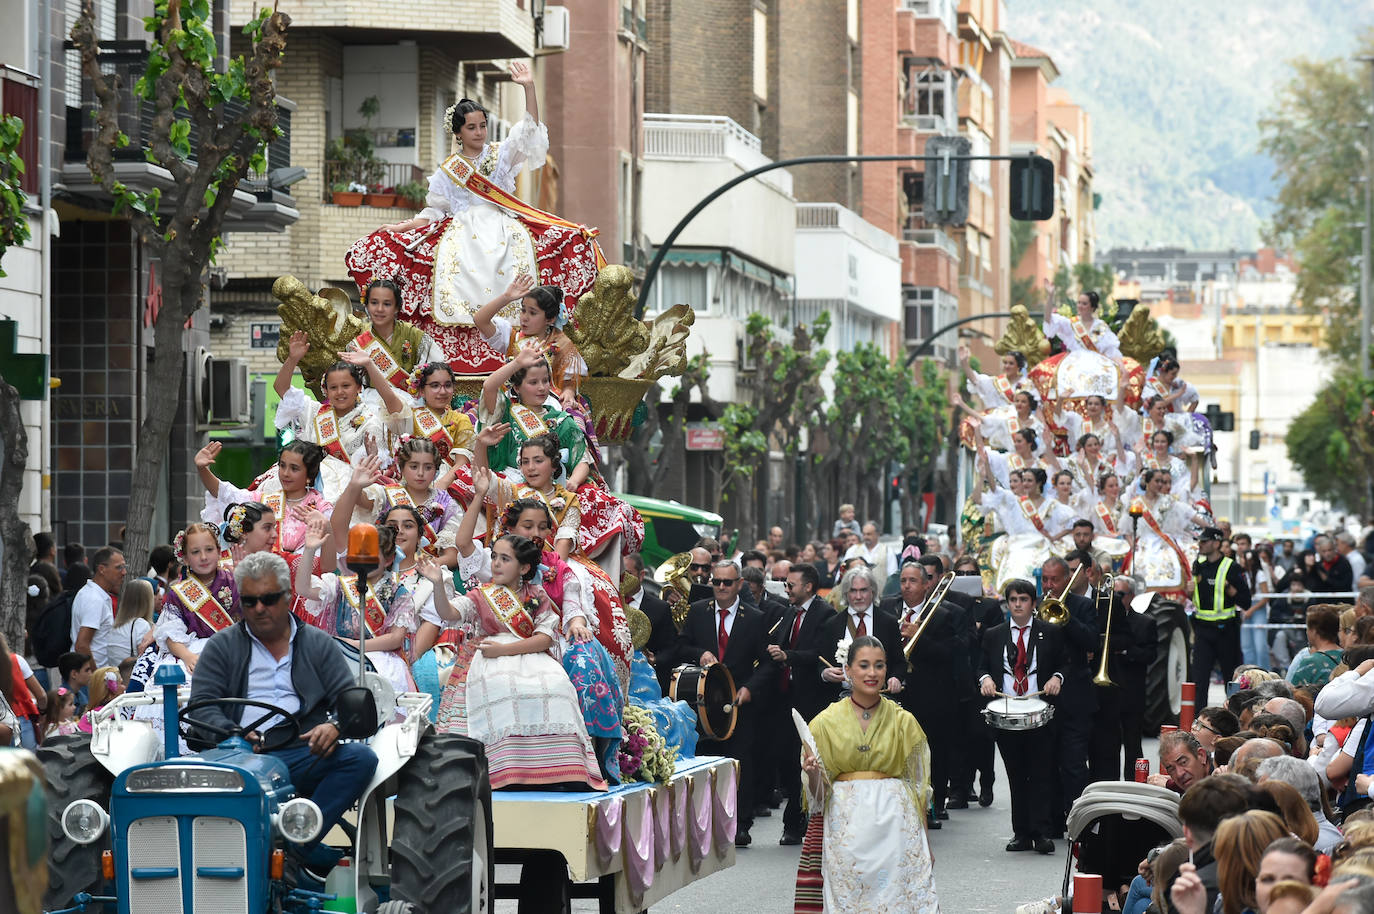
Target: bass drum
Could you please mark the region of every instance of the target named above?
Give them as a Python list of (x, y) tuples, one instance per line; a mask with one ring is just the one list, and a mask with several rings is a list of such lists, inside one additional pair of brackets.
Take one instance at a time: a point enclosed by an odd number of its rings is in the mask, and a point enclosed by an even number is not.
[(730, 739), (737, 723), (738, 710), (735, 704), (736, 690), (732, 675), (724, 664), (717, 663), (705, 668), (696, 665), (684, 664), (674, 669), (669, 690), (669, 698), (674, 701), (684, 701), (696, 710), (700, 732), (707, 738), (720, 741)]

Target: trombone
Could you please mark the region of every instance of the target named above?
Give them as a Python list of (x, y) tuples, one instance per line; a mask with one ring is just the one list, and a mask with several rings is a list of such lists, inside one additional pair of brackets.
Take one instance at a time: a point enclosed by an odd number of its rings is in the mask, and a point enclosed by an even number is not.
[(1108, 571), (1103, 577), (1097, 597), (1096, 609), (1099, 613), (1105, 598), (1107, 621), (1103, 637), (1099, 667), (1097, 673), (1093, 679), (1093, 684), (1097, 686), (1113, 686), (1118, 685), (1108, 676), (1108, 667), (1113, 601), (1112, 587), (1114, 582), (1114, 576)]
[(1071, 591), (1078, 576), (1083, 570), (1083, 563), (1074, 571), (1067, 585), (1058, 597), (1046, 597), (1042, 602), (1038, 610), (1039, 618), (1046, 623), (1058, 626), (1063, 625), (1070, 619), (1070, 612), (1064, 602)]
[(956, 577), (952, 570), (945, 573), (937, 583), (933, 590), (929, 593), (925, 602), (930, 608), (917, 629), (904, 646), (903, 652), (909, 661), (912, 650), (935, 614), (939, 604), (946, 596)]

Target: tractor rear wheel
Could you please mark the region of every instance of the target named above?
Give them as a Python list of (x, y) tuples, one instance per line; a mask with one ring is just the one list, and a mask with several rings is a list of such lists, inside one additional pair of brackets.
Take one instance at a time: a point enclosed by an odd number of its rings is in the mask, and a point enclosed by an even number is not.
[(479, 742), (459, 736), (438, 734), (431, 730), (422, 737), (411, 760), (398, 774), (391, 848), (391, 899), (412, 903), (417, 914), (492, 914), (494, 902), (494, 865), (491, 793), (484, 750)]
[[(50, 846), (48, 887), (43, 897), (44, 910), (53, 910), (68, 907), (77, 893), (86, 892), (101, 896), (104, 879), (101, 872), (101, 853), (112, 845), (109, 830), (92, 844), (78, 844), (67, 837), (62, 828), (62, 815), (68, 805), (79, 798), (96, 802), (108, 814), (113, 777), (91, 754), (89, 734), (73, 734), (49, 738), (38, 748), (37, 755), (44, 768), (48, 806), (47, 827)], [(103, 905), (93, 904), (87, 910), (101, 912)]]

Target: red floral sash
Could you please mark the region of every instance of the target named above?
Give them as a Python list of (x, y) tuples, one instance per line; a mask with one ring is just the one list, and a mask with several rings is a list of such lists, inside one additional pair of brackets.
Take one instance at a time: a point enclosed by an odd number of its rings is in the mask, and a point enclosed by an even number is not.
[(423, 546), (423, 550), (431, 555), (437, 555), (437, 534), (429, 518), (424, 506), (415, 503), (404, 486), (386, 486), (385, 491), (389, 503), (394, 506), (407, 506), (415, 508), (419, 514), (423, 523), (421, 534), (429, 540), (428, 545)]
[(1014, 403), (1014, 389), (1010, 381), (1003, 376), (998, 375), (992, 378), (993, 385), (1002, 395), (1008, 403)]
[(442, 421), (442, 417), (427, 406), (417, 406), (413, 411), (413, 423), (416, 433), (420, 436), (428, 439), (436, 446), (440, 463), (446, 463), (449, 455), (454, 445), (454, 440)]
[[(1132, 501), (1130, 510), (1134, 513), (1137, 509), (1141, 512), (1140, 517), (1155, 534), (1174, 551), (1179, 561), (1182, 577), (1185, 583), (1191, 576), (1191, 566), (1187, 559), (1185, 554), (1172, 537), (1165, 533), (1150, 507), (1145, 503), (1143, 497), (1137, 497)], [(1134, 556), (1135, 544), (1133, 544), (1132, 549), (1125, 562), (1123, 568), (1130, 564)]]
[(361, 615), (366, 625), (369, 636), (375, 636), (384, 628), (386, 613), (372, 589), (368, 587), (365, 603), (360, 595), (358, 575), (339, 575), (342, 593), (349, 606), (355, 611), (359, 611), (360, 603), (364, 605)]
[(1100, 501), (1095, 506), (1096, 513), (1103, 523), (1105, 529), (1110, 536), (1117, 536), (1118, 532), (1114, 520), (1110, 511), (1104, 503)]
[(361, 333), (355, 340), (357, 347), (369, 357), (393, 386), (405, 390), (409, 382), (409, 376), (392, 354), (387, 346), (369, 330)]
[(1071, 327), (1075, 335), (1082, 345), (1088, 350), (1096, 352), (1097, 348), (1094, 341), (1091, 336), (1089, 328), (1084, 325), (1080, 317), (1076, 316), (1070, 319)]
[(189, 577), (171, 584), (170, 588), (185, 609), (195, 614), (215, 632), (221, 631), (233, 625), (234, 621), (206, 587), (193, 577)]
[[(459, 154), (455, 153), (441, 164), (440, 170), (456, 183), (475, 195), (506, 209), (519, 216), (552, 226), (579, 232), (586, 241), (594, 239), (598, 233), (596, 229), (575, 223), (533, 207), (498, 186), (479, 172)], [(594, 245), (597, 269), (605, 266), (605, 260), (598, 246)]]
[(533, 617), (525, 608), (518, 594), (508, 587), (488, 583), (470, 594), (479, 612), (485, 629), (495, 634), (503, 630), (522, 638), (529, 638), (535, 634), (535, 625)]
[(337, 417), (331, 405), (324, 404), (319, 409), (313, 420), (316, 434), (316, 443), (329, 454), (345, 462), (349, 462), (349, 458), (340, 441)]
[(1036, 507), (1028, 497), (1018, 497), (1017, 500), (1023, 514), (1036, 528), (1038, 531), (1048, 539), (1049, 535), (1042, 518), (1039, 513)]

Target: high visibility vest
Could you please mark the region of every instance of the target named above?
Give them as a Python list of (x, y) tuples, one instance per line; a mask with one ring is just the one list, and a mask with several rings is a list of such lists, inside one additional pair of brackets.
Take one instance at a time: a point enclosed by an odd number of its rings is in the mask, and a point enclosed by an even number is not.
[(1223, 557), (1218, 565), (1213, 590), (1213, 597), (1210, 607), (1204, 607), (1200, 598), (1200, 575), (1195, 575), (1193, 594), (1193, 601), (1197, 611), (1195, 617), (1203, 622), (1222, 622), (1234, 617), (1237, 613), (1234, 605), (1227, 605), (1226, 588), (1226, 578), (1230, 568), (1234, 563), (1230, 557)]

